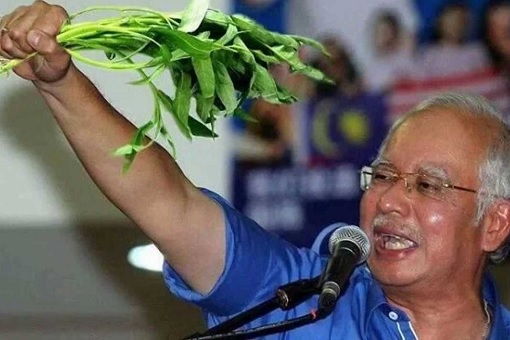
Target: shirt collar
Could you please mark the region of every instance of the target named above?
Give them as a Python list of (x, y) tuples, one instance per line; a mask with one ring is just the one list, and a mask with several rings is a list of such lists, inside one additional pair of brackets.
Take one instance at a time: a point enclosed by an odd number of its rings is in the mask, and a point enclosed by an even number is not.
[(494, 280), (490, 272), (487, 270), (484, 276), (482, 283), (482, 293), (483, 297), (489, 304), (491, 308), (492, 314), (492, 318), (491, 330), (490, 335), (488, 339), (492, 340), (503, 339), (508, 337), (509, 330), (507, 328), (503, 314), (503, 308), (501, 304), (501, 300), (498, 293)]
[[(391, 307), (388, 303), (387, 299), (384, 294), (381, 287), (373, 277), (369, 269), (365, 263), (360, 269), (364, 280), (368, 280), (368, 289), (366, 299), (366, 306), (364, 318), (364, 328), (366, 335), (371, 318), (376, 310), (380, 310), (382, 313), (387, 314), (391, 311), (396, 312), (401, 320), (409, 321), (408, 317), (404, 312)], [(486, 271), (482, 283), (482, 293), (483, 297), (489, 304), (492, 310), (492, 314), (493, 318), (491, 327), (490, 340), (502, 339), (509, 335), (506, 327), (499, 295), (496, 288), (495, 282), (489, 271)]]

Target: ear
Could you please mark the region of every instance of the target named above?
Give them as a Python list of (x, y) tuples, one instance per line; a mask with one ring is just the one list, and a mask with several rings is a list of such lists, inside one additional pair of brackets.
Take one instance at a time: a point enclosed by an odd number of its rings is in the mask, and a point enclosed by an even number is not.
[(482, 244), (482, 249), (486, 252), (491, 252), (497, 250), (507, 239), (510, 233), (510, 200), (498, 200), (488, 209), (486, 217), (483, 224), (484, 230)]

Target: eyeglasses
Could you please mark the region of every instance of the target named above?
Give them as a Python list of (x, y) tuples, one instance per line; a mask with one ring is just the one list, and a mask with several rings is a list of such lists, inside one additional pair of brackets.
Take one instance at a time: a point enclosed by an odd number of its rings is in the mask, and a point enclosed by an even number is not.
[(371, 166), (364, 166), (361, 171), (360, 184), (362, 190), (365, 191), (371, 188), (384, 190), (393, 186), (398, 180), (402, 179), (404, 183), (404, 187), (410, 192), (414, 189), (420, 194), (437, 200), (443, 200), (448, 196), (448, 191), (452, 189), (464, 191), (466, 192), (477, 193), (476, 190), (454, 185), (441, 178), (431, 175), (423, 173), (399, 173), (389, 169), (379, 166), (369, 167)]

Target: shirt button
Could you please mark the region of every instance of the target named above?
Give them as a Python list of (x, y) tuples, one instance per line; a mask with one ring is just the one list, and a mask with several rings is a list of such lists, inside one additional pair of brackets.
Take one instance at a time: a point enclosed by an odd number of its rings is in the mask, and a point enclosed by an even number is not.
[(398, 318), (398, 314), (393, 311), (390, 311), (388, 315), (391, 320), (396, 321)]

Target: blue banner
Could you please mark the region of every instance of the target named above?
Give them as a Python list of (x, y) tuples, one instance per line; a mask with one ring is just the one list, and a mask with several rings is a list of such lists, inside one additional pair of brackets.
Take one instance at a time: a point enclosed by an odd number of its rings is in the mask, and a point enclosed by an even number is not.
[(361, 94), (349, 97), (335, 96), (312, 101), (304, 106), (301, 139), (299, 143), (303, 149), (308, 151), (303, 160), (297, 164), (284, 154), (280, 160), (267, 159), (256, 162), (238, 157), (234, 163), (233, 202), (235, 206), (268, 230), (276, 233), (298, 246), (310, 246), (315, 238), (323, 228), (339, 221), (357, 225), (359, 218), (359, 203), (361, 192), (359, 185), (359, 171), (362, 166), (368, 164), (375, 156), (386, 131), (386, 110), (382, 96)]

